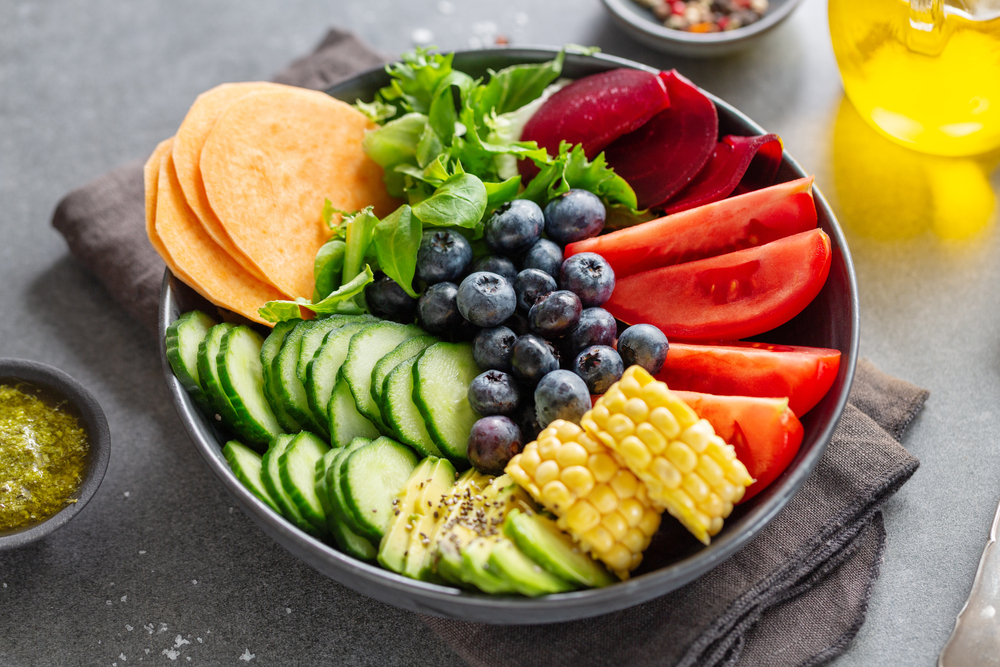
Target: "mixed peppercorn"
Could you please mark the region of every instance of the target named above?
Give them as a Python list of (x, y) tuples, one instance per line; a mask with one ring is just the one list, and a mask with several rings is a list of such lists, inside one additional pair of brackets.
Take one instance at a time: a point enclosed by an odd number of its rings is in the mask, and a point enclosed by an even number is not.
[(737, 29), (758, 21), (768, 9), (768, 0), (635, 0), (640, 4), (650, 9), (659, 20), (668, 28), (698, 33), (718, 32)]

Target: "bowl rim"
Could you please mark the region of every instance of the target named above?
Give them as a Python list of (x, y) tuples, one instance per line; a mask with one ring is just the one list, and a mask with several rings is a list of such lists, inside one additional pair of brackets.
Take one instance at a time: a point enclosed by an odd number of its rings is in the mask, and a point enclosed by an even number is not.
[(63, 526), (81, 512), (94, 496), (103, 482), (110, 459), (111, 442), (110, 433), (106, 417), (94, 395), (85, 387), (71, 376), (58, 368), (38, 361), (12, 358), (0, 358), (0, 380), (12, 378), (48, 389), (65, 399), (78, 411), (89, 436), (90, 460), (86, 475), (77, 492), (77, 502), (69, 504), (47, 519), (31, 527), (0, 535), (0, 552), (28, 545), (45, 537)]
[(772, 12), (766, 14), (758, 21), (746, 26), (732, 30), (713, 33), (695, 33), (668, 28), (660, 23), (638, 15), (626, 7), (626, 3), (638, 4), (633, 0), (601, 0), (607, 9), (617, 18), (635, 29), (668, 42), (693, 46), (734, 44), (748, 39), (767, 31), (781, 22), (797, 7), (801, 0), (786, 0)]
[[(214, 474), (240, 506), (260, 528), (282, 546), (321, 573), (365, 595), (412, 611), (448, 618), (498, 624), (527, 624), (559, 622), (591, 617), (630, 607), (663, 595), (699, 577), (734, 555), (769, 523), (801, 487), (814, 470), (831, 438), (847, 402), (857, 360), (860, 328), (856, 274), (844, 234), (823, 195), (814, 184), (813, 193), (817, 208), (824, 211), (845, 266), (851, 310), (850, 337), (841, 365), (846, 376), (828, 422), (817, 434), (816, 445), (804, 455), (798, 466), (778, 479), (774, 493), (744, 514), (743, 530), (724, 533), (712, 540), (712, 545), (665, 567), (610, 586), (532, 598), (471, 593), (452, 587), (414, 580), (353, 558), (296, 528), (251, 493), (233, 474), (221, 452), (220, 437), (204, 418), (172, 372), (165, 353), (166, 329), (179, 310), (174, 284), (183, 285), (166, 268), (162, 285), (158, 325), (161, 363), (174, 405), (188, 434)], [(552, 59), (560, 49), (539, 46), (455, 51), (456, 57), (501, 58), (512, 64)], [(654, 68), (627, 59), (601, 54), (569, 54), (566, 62), (593, 59), (612, 65), (657, 72)], [(750, 130), (764, 135), (766, 131), (738, 110), (706, 91), (701, 91)], [(338, 88), (385, 76), (381, 66), (357, 73), (325, 91), (332, 95)], [(794, 173), (806, 175), (798, 162), (784, 152), (783, 160)]]

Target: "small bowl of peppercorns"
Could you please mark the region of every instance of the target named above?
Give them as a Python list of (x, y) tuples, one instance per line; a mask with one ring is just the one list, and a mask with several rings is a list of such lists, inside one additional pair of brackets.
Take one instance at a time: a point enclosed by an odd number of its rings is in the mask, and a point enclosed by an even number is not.
[(730, 54), (748, 46), (757, 38), (784, 20), (799, 5), (800, 0), (603, 0), (604, 5), (623, 29), (639, 41), (655, 49), (672, 54), (693, 57), (712, 57)]

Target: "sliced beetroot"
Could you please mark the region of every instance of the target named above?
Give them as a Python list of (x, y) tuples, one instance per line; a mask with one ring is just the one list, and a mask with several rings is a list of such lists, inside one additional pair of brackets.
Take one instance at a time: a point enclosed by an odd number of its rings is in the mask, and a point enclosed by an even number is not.
[(716, 145), (712, 158), (688, 185), (666, 203), (666, 213), (670, 214), (721, 200), (732, 194), (739, 194), (767, 187), (773, 182), (781, 162), (782, 146), (780, 138), (773, 134), (748, 137), (731, 135), (725, 137)]
[(714, 104), (690, 82), (672, 69), (659, 75), (666, 85), (671, 102), (670, 107), (655, 116), (641, 128), (618, 139), (606, 148), (605, 153), (608, 164), (631, 185), (636, 193), (640, 209), (660, 206), (687, 185), (701, 170), (711, 158), (717, 143), (718, 129), (718, 117)]
[[(664, 80), (656, 75), (640, 70), (621, 68), (581, 78), (552, 95), (527, 122), (521, 134), (521, 141), (535, 141), (551, 155), (556, 155), (561, 141), (582, 145), (587, 158), (592, 159), (614, 140), (641, 127), (654, 116), (671, 105)], [(519, 168), (525, 182), (539, 171), (530, 160), (520, 160)]]

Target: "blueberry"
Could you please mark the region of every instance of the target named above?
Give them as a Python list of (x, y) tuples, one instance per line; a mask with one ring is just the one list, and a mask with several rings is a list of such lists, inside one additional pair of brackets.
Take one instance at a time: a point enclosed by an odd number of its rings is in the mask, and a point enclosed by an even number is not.
[(501, 255), (513, 255), (528, 249), (540, 238), (545, 221), (541, 208), (532, 201), (524, 199), (516, 199), (501, 205), (485, 223), (485, 239), (490, 248)]
[(511, 329), (515, 334), (519, 336), (530, 333), (530, 328), (526, 312), (518, 310), (502, 324)]
[(617, 333), (617, 324), (615, 319), (605, 308), (585, 308), (577, 325), (563, 338), (562, 345), (564, 354), (571, 359), (575, 358), (584, 348), (594, 345), (614, 346)]
[(460, 327), (464, 320), (457, 306), (458, 286), (451, 282), (442, 282), (430, 286), (420, 298), (417, 307), (418, 317), (422, 327), (433, 334), (444, 334), (453, 332), (456, 328)]
[(489, 370), (474, 378), (470, 384), (468, 392), (468, 399), (471, 406), (476, 412), (483, 416), (499, 414), (510, 415), (516, 410), (519, 404), (520, 393), (513, 377), (507, 373), (497, 370)]
[(527, 334), (518, 338), (514, 344), (511, 359), (512, 373), (518, 380), (527, 385), (534, 386), (546, 374), (559, 368), (559, 362), (558, 357), (548, 342), (538, 336)]
[(501, 475), (510, 460), (523, 449), (523, 439), (519, 427), (508, 417), (496, 415), (484, 417), (475, 422), (469, 435), (467, 453), (470, 463), (481, 473), (492, 475)]
[(582, 310), (582, 305), (578, 296), (568, 290), (558, 290), (539, 297), (529, 311), (529, 322), (532, 332), (549, 339), (555, 339), (570, 331), (578, 324)]
[(526, 269), (519, 272), (513, 282), (518, 306), (525, 311), (529, 311), (539, 297), (557, 290), (557, 283), (552, 276), (538, 269)]
[(577, 374), (567, 370), (554, 370), (543, 377), (536, 387), (534, 394), (537, 420), (543, 428), (559, 418), (576, 424), (591, 407), (591, 400), (587, 385)]
[(546, 234), (552, 240), (563, 245), (598, 235), (604, 227), (606, 213), (604, 205), (597, 196), (586, 190), (572, 189), (558, 196), (547, 204), (544, 213)]
[(498, 370), (506, 372), (510, 371), (513, 347), (517, 337), (513, 331), (505, 326), (498, 326), (493, 328), (481, 329), (475, 336), (473, 343), (473, 355), (477, 365), (481, 368)]
[(533, 391), (525, 392), (521, 397), (520, 406), (511, 417), (519, 427), (525, 442), (536, 440), (542, 428), (538, 421), (535, 407)]
[(623, 331), (618, 340), (618, 351), (626, 368), (635, 365), (639, 365), (655, 376), (660, 371), (666, 359), (669, 347), (667, 339), (661, 330), (654, 326), (647, 324), (638, 324), (629, 327)]
[(563, 253), (561, 247), (547, 239), (540, 239), (521, 257), (521, 270), (532, 268), (546, 272), (554, 278), (558, 278), (560, 268), (563, 261)]
[(563, 262), (560, 270), (559, 281), (560, 288), (570, 290), (579, 296), (584, 307), (593, 307), (600, 306), (610, 298), (615, 286), (615, 275), (609, 263), (601, 256), (595, 253), (586, 252), (574, 255)]
[(455, 281), (465, 272), (472, 259), (472, 248), (467, 239), (457, 232), (439, 229), (424, 232), (417, 253), (416, 276), (430, 285), (446, 281)]
[(572, 370), (584, 380), (591, 394), (603, 394), (610, 388), (612, 384), (620, 379), (624, 370), (623, 362), (620, 356), (613, 348), (603, 345), (592, 345), (581, 352), (574, 360)]
[(475, 272), (466, 277), (459, 286), (457, 302), (462, 316), (476, 326), (487, 328), (499, 325), (516, 311), (516, 297), (512, 285), (500, 275), (487, 272)]
[(417, 310), (417, 300), (409, 296), (397, 283), (387, 276), (379, 273), (374, 282), (368, 284), (364, 289), (365, 299), (371, 313), (377, 317), (403, 323), (413, 323)]
[(517, 269), (515, 265), (511, 260), (504, 257), (489, 255), (481, 258), (474, 263), (471, 270), (474, 272), (478, 272), (482, 271), (494, 273), (502, 276), (512, 283), (517, 275)]

